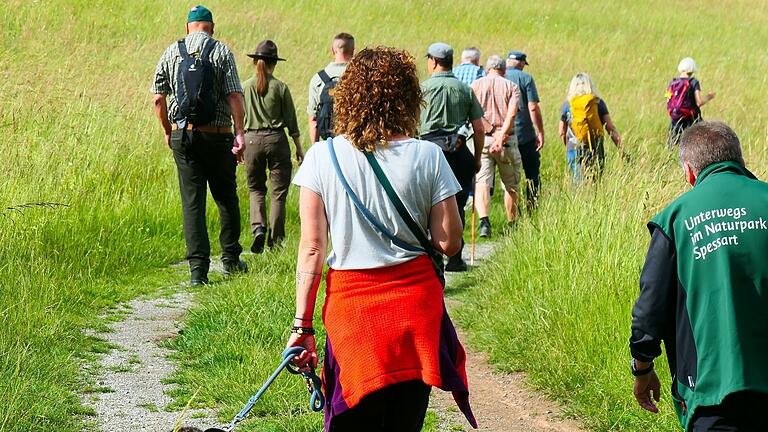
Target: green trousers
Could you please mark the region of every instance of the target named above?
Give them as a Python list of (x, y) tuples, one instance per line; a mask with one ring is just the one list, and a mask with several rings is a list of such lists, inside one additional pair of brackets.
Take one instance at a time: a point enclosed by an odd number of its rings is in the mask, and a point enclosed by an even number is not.
[(237, 163), (232, 151), (233, 134), (219, 134), (187, 131), (187, 139), (182, 139), (183, 131), (173, 131), (171, 137), (171, 146), (177, 168), (183, 215), (183, 227), (186, 244), (186, 255), (192, 272), (207, 274), (210, 262), (210, 246), (206, 223), (206, 200), (208, 187), (218, 208), (221, 227), (219, 237), (223, 261), (238, 261), (242, 248), (239, 241), (241, 227), (239, 205), (237, 193), (236, 171)]

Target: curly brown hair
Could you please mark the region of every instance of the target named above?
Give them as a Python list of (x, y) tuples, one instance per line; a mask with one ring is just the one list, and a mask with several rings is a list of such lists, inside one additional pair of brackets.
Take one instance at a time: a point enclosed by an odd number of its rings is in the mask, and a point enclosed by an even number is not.
[(334, 134), (346, 136), (354, 146), (363, 151), (374, 151), (377, 146), (386, 147), (388, 137), (395, 135), (415, 136), (418, 128), (420, 111), (422, 104), (422, 94), (416, 70), (415, 60), (407, 51), (386, 47), (364, 48), (351, 60), (334, 91)]

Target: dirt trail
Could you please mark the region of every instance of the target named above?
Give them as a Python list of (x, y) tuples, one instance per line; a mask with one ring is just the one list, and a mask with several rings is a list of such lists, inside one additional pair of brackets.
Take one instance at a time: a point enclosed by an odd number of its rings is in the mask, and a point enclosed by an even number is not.
[[(563, 419), (561, 407), (539, 395), (525, 384), (523, 373), (508, 374), (496, 372), (489, 363), (486, 355), (473, 351), (467, 344), (461, 329), (456, 328), (467, 352), (467, 371), (471, 394), (471, 403), (479, 424), (479, 430), (485, 431), (524, 432), (580, 432), (584, 430), (573, 420)], [(456, 406), (450, 393), (441, 391), (433, 391), (429, 407), (439, 415), (438, 431), (465, 431), (472, 430)], [(475, 266), (491, 255), (494, 243), (483, 243), (476, 248)], [(449, 310), (456, 306), (456, 302), (449, 299), (445, 302)], [(449, 287), (455, 274), (447, 273), (446, 283)], [(466, 260), (469, 264), (469, 247), (465, 247)]]
[[(96, 385), (104, 391), (82, 396), (84, 404), (94, 408), (97, 414), (96, 427), (101, 432), (154, 431), (172, 431), (182, 412), (168, 412), (165, 407), (173, 401), (166, 393), (175, 386), (163, 383), (175, 369), (175, 365), (168, 357), (172, 351), (162, 347), (162, 342), (179, 334), (185, 313), (191, 304), (192, 294), (184, 287), (177, 287), (174, 294), (169, 297), (136, 299), (121, 307), (126, 318), (110, 325), (111, 332), (94, 334), (117, 347), (101, 357), (98, 362), (84, 366), (85, 372), (93, 376)], [(207, 410), (190, 410), (185, 413), (184, 425), (206, 428), (216, 424), (215, 413)]]

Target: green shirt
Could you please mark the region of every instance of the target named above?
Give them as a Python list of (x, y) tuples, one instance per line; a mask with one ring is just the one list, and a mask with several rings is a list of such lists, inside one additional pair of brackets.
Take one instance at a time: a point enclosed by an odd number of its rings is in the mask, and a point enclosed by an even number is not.
[[(669, 308), (677, 307), (675, 337), (664, 342), (673, 346), (677, 358), (669, 359), (675, 375), (673, 394), (677, 411), (683, 425), (687, 426), (697, 407), (719, 405), (728, 394), (744, 390), (768, 392), (768, 265), (768, 184), (758, 180), (747, 170), (735, 162), (720, 162), (705, 168), (698, 176), (695, 187), (677, 199), (651, 221), (650, 230), (661, 230), (674, 247), (675, 258), (671, 263), (675, 267), (670, 271), (678, 285), (676, 298), (671, 297)], [(655, 303), (664, 304), (664, 296), (658, 296)]]
[(453, 132), (467, 122), (479, 119), (484, 115), (483, 110), (470, 87), (459, 80), (450, 72), (436, 72), (421, 84), (424, 99), (426, 106), (421, 110), (420, 127), (420, 135), (424, 135), (435, 132)]
[(270, 75), (268, 79), (268, 91), (263, 97), (258, 94), (256, 87), (256, 77), (251, 78), (242, 83), (244, 94), (245, 120), (244, 126), (246, 130), (259, 129), (278, 129), (287, 128), (290, 136), (294, 137), (300, 135), (294, 105), (291, 94), (286, 84)]

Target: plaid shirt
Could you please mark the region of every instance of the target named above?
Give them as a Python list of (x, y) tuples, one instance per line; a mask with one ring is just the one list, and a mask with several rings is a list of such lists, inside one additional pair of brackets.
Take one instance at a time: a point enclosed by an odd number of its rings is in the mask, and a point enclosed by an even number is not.
[(449, 70), (448, 72), (436, 72), (429, 78), (421, 83), (424, 99), (426, 106), (421, 110), (420, 123), (420, 135), (424, 135), (436, 132), (452, 133), (467, 122), (483, 118), (483, 110), (470, 87), (459, 81)]
[[(219, 41), (211, 53), (211, 61), (214, 66), (216, 84), (214, 88), (214, 96), (216, 101), (216, 117), (211, 126), (228, 127), (232, 125), (230, 109), (226, 97), (230, 93), (238, 92), (243, 93), (233, 55), (226, 45)], [(165, 50), (162, 55), (155, 71), (151, 92), (155, 94), (164, 94), (170, 96), (168, 111), (169, 119), (173, 124), (173, 119), (179, 109), (175, 97), (177, 85), (178, 68), (182, 61), (176, 41)], [(185, 41), (187, 50), (190, 54), (202, 52), (206, 43), (211, 43), (215, 41), (209, 34), (198, 30), (186, 36)]]
[(469, 63), (464, 63), (454, 68), (453, 69), (453, 73), (459, 80), (468, 85), (471, 85), (474, 81), (478, 79), (486, 76), (486, 72), (482, 67)]
[(471, 85), (473, 91), (485, 113), (484, 116), (487, 121), (498, 129), (502, 127), (509, 111), (512, 110), (516, 113), (518, 109), (518, 102), (520, 98), (520, 91), (516, 84), (497, 74), (493, 74), (477, 80)]

